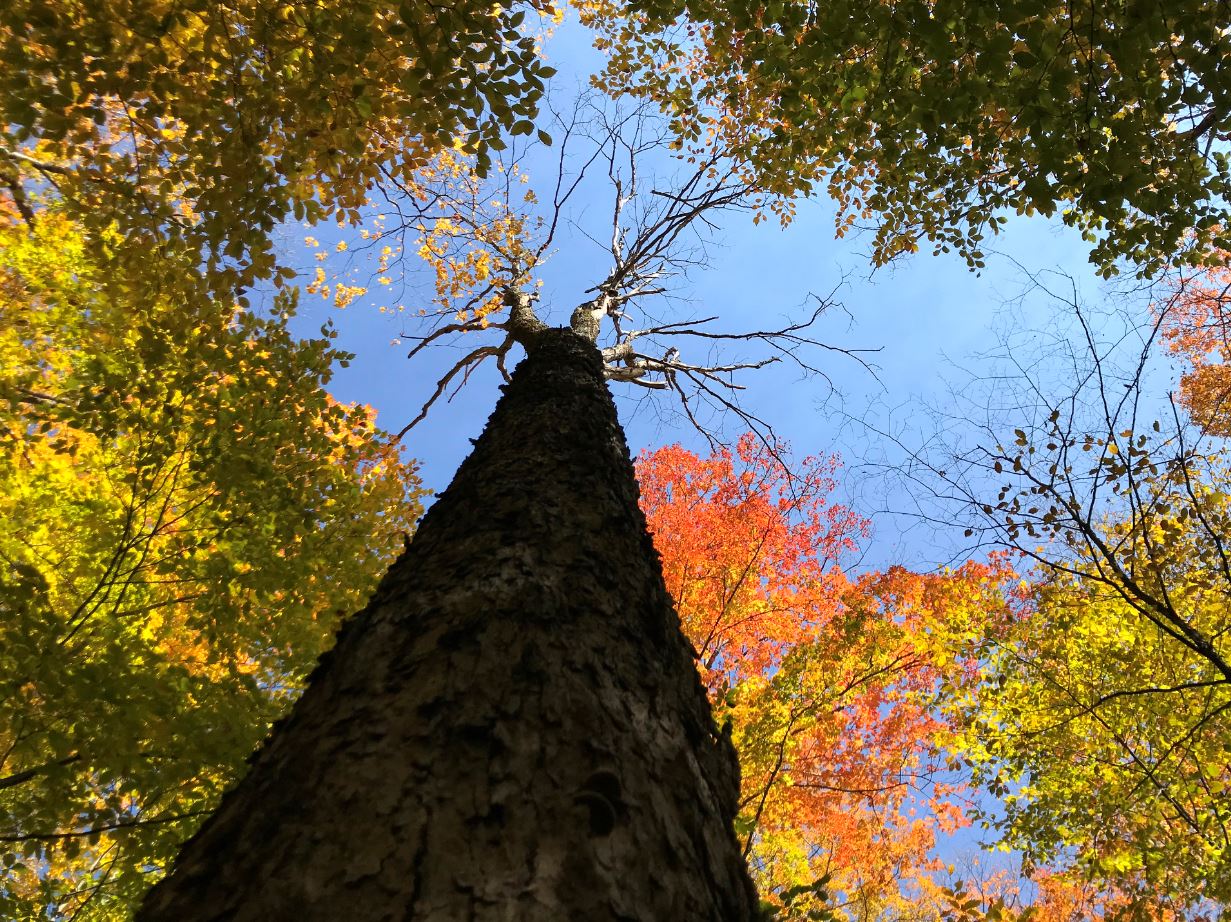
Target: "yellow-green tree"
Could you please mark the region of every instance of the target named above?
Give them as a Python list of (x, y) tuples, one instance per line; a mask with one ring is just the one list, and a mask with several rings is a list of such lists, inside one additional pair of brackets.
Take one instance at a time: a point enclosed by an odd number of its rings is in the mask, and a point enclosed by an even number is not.
[(419, 511), (418, 480), (363, 407), (338, 404), (324, 391), (334, 363), (347, 360), (328, 337), (299, 341), (286, 329), (294, 298), (281, 296), (269, 317), (241, 311), (203, 295), (192, 252), (158, 260), (161, 287), (131, 285), (99, 244), (56, 210), (43, 210), (31, 230), (13, 214), (0, 228), (0, 697), (0, 916), (7, 918), (122, 918), (229, 784), (331, 638), (340, 616), (359, 607), (398, 550)]
[[(1231, 899), (1231, 860), (1226, 843), (1231, 814), (1228, 810), (1231, 683), (1214, 665), (1191, 652), (1138, 610), (1116, 587), (1077, 575), (1057, 575), (1039, 588), (1037, 610), (991, 659), (988, 680), (974, 702), (969, 740), (982, 777), (1003, 800), (1008, 841), (1040, 863), (1072, 853), (1090, 879), (1116, 881), (1144, 909)], [(1216, 637), (1228, 625), (1226, 592), (1196, 560), (1167, 590), (1173, 604)], [(1225, 502), (1202, 511), (1226, 522)], [(1192, 550), (1192, 533), (1177, 540), (1177, 550)], [(1120, 523), (1110, 534), (1125, 538), (1129, 529)], [(1160, 523), (1155, 537), (1166, 538)]]
[(1062, 403), (1035, 431), (1017, 430), (1014, 442), (972, 455), (996, 477), (1013, 477), (995, 500), (982, 505), (986, 534), (1016, 548), (1038, 565), (1032, 608), (1005, 638), (984, 644), (985, 671), (956, 703), (968, 723), (964, 745), (977, 777), (1002, 801), (1000, 812), (990, 818), (1010, 844), (1036, 863), (1068, 858), (1085, 879), (1114, 888), (1134, 918), (1161, 918), (1167, 913), (1231, 902), (1231, 641), (1231, 560), (1225, 538), (1231, 530), (1231, 476), (1221, 444), (1192, 443), (1190, 427), (1135, 426), (1141, 375), (1125, 388), (1111, 378), (1101, 360), (1093, 376), (1100, 384), (1105, 429), (1090, 434), (1072, 421), (1077, 400)]

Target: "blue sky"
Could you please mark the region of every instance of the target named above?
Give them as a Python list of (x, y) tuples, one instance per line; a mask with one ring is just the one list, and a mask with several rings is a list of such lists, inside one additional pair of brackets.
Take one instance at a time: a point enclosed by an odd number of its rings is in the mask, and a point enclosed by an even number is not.
[[(800, 379), (796, 371), (781, 365), (745, 374), (742, 401), (802, 455), (838, 451), (850, 465), (843, 489), (866, 515), (909, 502), (873, 480), (860, 461), (881, 451), (859, 421), (926, 430), (925, 405), (946, 403), (950, 385), (960, 386), (966, 369), (979, 369), (978, 355), (994, 349), (1006, 323), (1003, 305), (1021, 292), (1027, 281), (1017, 263), (1033, 272), (1057, 268), (1072, 275), (1089, 295), (1097, 295), (1098, 282), (1087, 260), (1087, 248), (1074, 231), (1040, 218), (1011, 218), (1000, 236), (991, 240), (987, 268), (976, 276), (954, 255), (931, 256), (925, 251), (873, 273), (864, 239), (834, 240), (831, 203), (820, 199), (800, 202), (797, 221), (784, 230), (771, 220), (754, 226), (748, 214), (727, 215), (709, 253), (709, 268), (695, 273), (677, 291), (681, 314), (722, 316), (715, 326), (730, 331), (761, 328), (799, 315), (810, 293), (825, 295), (835, 288), (842, 310), (832, 311), (817, 328), (821, 339), (838, 346), (878, 349), (875, 376), (851, 359), (834, 354), (819, 359), (830, 382)], [(298, 322), (306, 332), (331, 319), (339, 331), (339, 344), (358, 356), (349, 369), (340, 369), (332, 387), (337, 398), (374, 405), (384, 428), (396, 431), (415, 416), (443, 369), (459, 354), (457, 346), (436, 348), (408, 363), (405, 344), (390, 344), (416, 328), (405, 321), (428, 295), (412, 269), (406, 316), (382, 315), (375, 306), (380, 288), (341, 311), (318, 299), (305, 297)], [(406, 439), (406, 448), (421, 464), (425, 485), (443, 490), (487, 418), (498, 394), (495, 370), (487, 367), (449, 404), (440, 403)], [(560, 323), (608, 268), (610, 257), (580, 233), (565, 234), (544, 273), (542, 309)], [(706, 442), (678, 418), (671, 398), (620, 385), (613, 387), (632, 451), (678, 441), (700, 452)], [(866, 562), (878, 566), (898, 561), (926, 567), (947, 560), (932, 532), (903, 532), (903, 522), (879, 514)], [(547, 44), (545, 53), (558, 70), (557, 93), (567, 97), (599, 63), (583, 30), (567, 22)], [(577, 197), (571, 211), (580, 226), (607, 219), (610, 188), (597, 183)], [(359, 243), (354, 235), (288, 227), (284, 245), (304, 254), (304, 266), (312, 263), (301, 241), (309, 232), (330, 247), (340, 238)], [(547, 181), (549, 161), (540, 153), (527, 160), (531, 181)], [(1026, 314), (1041, 318), (1055, 306), (1038, 299), (1025, 305)], [(739, 434), (738, 420), (726, 420), (730, 434)]]

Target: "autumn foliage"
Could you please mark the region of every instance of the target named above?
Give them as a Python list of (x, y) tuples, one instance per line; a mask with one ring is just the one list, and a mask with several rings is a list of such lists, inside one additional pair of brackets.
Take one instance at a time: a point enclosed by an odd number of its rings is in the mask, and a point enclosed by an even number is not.
[[(13, 0), (0, 6), (0, 770), (0, 919), (123, 919), (236, 777), (273, 721), (284, 713), (345, 612), (359, 610), (421, 511), (417, 473), (368, 408), (335, 401), (326, 386), (348, 359), (328, 331), (304, 340), (291, 330), (300, 292), (276, 242), (331, 222), (374, 253), (373, 293), (402, 289), (404, 259), (426, 266), (414, 358), (452, 334), (493, 334), (439, 378), (417, 421), (489, 358), (504, 373), (530, 339), (524, 315), (564, 226), (583, 231), (567, 205), (587, 168), (615, 186), (610, 272), (585, 292), (610, 381), (693, 400), (733, 374), (801, 357), (803, 323), (766, 360), (705, 368), (682, 362), (664, 338), (741, 339), (670, 316), (624, 329), (694, 263), (671, 247), (726, 208), (792, 221), (798, 196), (829, 192), (838, 236), (866, 226), (876, 264), (929, 248), (986, 269), (985, 243), (1015, 215), (1052, 215), (1086, 239), (1099, 274), (1183, 272), (1154, 313), (1137, 378), (1108, 385), (1096, 354), (1097, 398), (1054, 402), (974, 463), (1000, 497), (962, 496), (999, 552), (932, 573), (863, 567), (871, 523), (839, 498), (840, 461), (830, 455), (791, 461), (784, 445), (751, 434), (705, 458), (674, 444), (639, 457), (642, 505), (716, 718), (740, 754), (739, 842), (777, 919), (945, 922), (1207, 919), (1231, 898), (1231, 472), (1222, 440), (1231, 436), (1230, 73), (1225, 3), (1073, 4), (1056, 1), (576, 0), (605, 63), (591, 85), (641, 105), (613, 130), (603, 105), (559, 117), (555, 184), (529, 185), (526, 144), (550, 145), (539, 110), (551, 76), (540, 42), (561, 11), (553, 1), (235, 0)], [(958, 881), (945, 836), (978, 821), (1023, 866)], [(1146, 432), (1141, 374), (1158, 335), (1182, 364), (1177, 410)], [(352, 244), (306, 236), (316, 262), (301, 291), (341, 310), (369, 293), (368, 279), (328, 274), (327, 258)], [(698, 168), (677, 196), (641, 174), (643, 206), (634, 195), (634, 152)]]
[(270, 276), (283, 280), (294, 273), (277, 264), (271, 230), (284, 220), (356, 219), (374, 183), (407, 180), (439, 150), (458, 144), (486, 159), (489, 149), (503, 149), (502, 131), (528, 131), (550, 71), (523, 19), (556, 14), (551, 4), (524, 3), (516, 9), (480, 2), (451, 3), (447, 11), (425, 4), (371, 0), (302, 4), (255, 0), (229, 4), (143, 0), (84, 5), (17, 0), (0, 9), (0, 182), (14, 189), (25, 181), (53, 182), (92, 231), (118, 224), (126, 244), (126, 269), (139, 270), (151, 244), (168, 240), (189, 246), (203, 256), (206, 281), (221, 293)]
[(1213, 435), (1231, 436), (1231, 268), (1224, 264), (1198, 273), (1184, 276), (1177, 283), (1165, 309), (1160, 310), (1160, 321), (1164, 338), (1171, 350), (1181, 358), (1187, 368), (1181, 380), (1180, 400), (1196, 422)]
[(414, 469), (382, 435), (369, 408), (338, 403), (324, 390), (334, 363), (347, 360), (326, 337), (300, 341), (286, 327), (293, 299), (279, 298), (280, 314), (262, 318), (202, 296), (192, 260), (160, 260), (164, 290), (133, 289), (108, 271), (115, 265), (59, 210), (45, 208), (31, 228), (16, 220), (0, 223), (0, 695), (0, 918), (126, 918), (130, 907), (234, 780), (272, 721), (284, 711), (343, 615), (359, 607), (413, 526), (420, 492)]
[[(737, 826), (759, 886), (782, 918), (1068, 922), (1079, 919), (1201, 919), (1183, 879), (1202, 875), (1201, 838), (1181, 835), (1191, 853), (1182, 873), (1171, 858), (1185, 806), (1175, 805), (1175, 819), (1123, 764), (1124, 726), (1166, 746), (1168, 720), (1183, 724), (1190, 701), (1178, 694), (1147, 722), (1144, 698), (1107, 696), (1126, 713), (1087, 706), (1107, 685), (1105, 662), (1132, 660), (1145, 670), (1148, 658), (1129, 643), (1135, 625), (1091, 589), (1019, 576), (1005, 553), (932, 574), (897, 567), (854, 575), (869, 523), (837, 499), (837, 458), (809, 458), (788, 466), (784, 449), (747, 435), (732, 449), (701, 457), (677, 445), (642, 454), (638, 461), (643, 504), (685, 632), (693, 642), (718, 720), (725, 721), (742, 763), (742, 802)], [(1209, 723), (1201, 734), (1188, 734), (1184, 750), (1153, 770), (1184, 774), (1185, 782), (1168, 788), (1215, 822), (1193, 778), (1217, 784), (1216, 754), (1217, 732)], [(1021, 849), (1021, 863), (991, 861), (952, 844), (949, 833), (1007, 810), (1009, 842)], [(1181, 668), (1172, 655), (1150, 668)], [(1170, 673), (1153, 684), (1182, 682)]]
[[(834, 902), (850, 918), (873, 918), (900, 910), (936, 891), (931, 879), (942, 867), (931, 853), (938, 836), (964, 824), (962, 790), (946, 747), (953, 728), (932, 704), (945, 687), (963, 683), (977, 673), (977, 663), (964, 654), (975, 636), (1004, 628), (1016, 615), (1003, 589), (1013, 574), (1003, 557), (932, 575), (896, 568), (855, 577), (849, 574), (870, 524), (835, 498), (837, 458), (809, 458), (788, 469), (782, 446), (765, 444), (746, 434), (734, 448), (702, 458), (677, 445), (642, 454), (637, 463), (645, 511), (686, 633), (692, 640), (719, 720), (727, 721), (741, 759), (743, 792), (739, 831), (764, 893), (783, 895), (827, 877)], [(794, 909), (807, 908), (808, 899), (794, 898)]]

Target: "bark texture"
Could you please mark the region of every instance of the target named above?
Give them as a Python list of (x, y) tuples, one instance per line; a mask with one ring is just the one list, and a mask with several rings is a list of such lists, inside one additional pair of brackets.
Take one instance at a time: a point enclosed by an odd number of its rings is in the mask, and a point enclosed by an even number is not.
[(757, 917), (757, 900), (732, 831), (739, 781), (734, 750), (716, 729), (639, 508), (633, 470), (594, 346), (568, 330), (539, 332), (471, 454), (365, 609), (348, 623), (290, 716), (276, 728), (247, 776), (182, 852), (171, 875), (151, 891), (137, 918), (143, 922), (452, 920), (612, 920), (741, 922)]

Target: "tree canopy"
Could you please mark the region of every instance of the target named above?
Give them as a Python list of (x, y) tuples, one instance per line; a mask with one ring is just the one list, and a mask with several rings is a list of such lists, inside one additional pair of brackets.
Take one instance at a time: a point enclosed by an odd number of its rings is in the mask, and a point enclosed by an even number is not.
[(425, 3), (368, 0), (303, 4), (259, 0), (222, 4), (200, 0), (172, 3), (157, 0), (89, 4), (18, 0), (0, 12), (0, 178), (19, 198), (26, 183), (50, 185), (91, 229), (113, 226), (139, 257), (154, 240), (184, 240), (206, 260), (212, 285), (233, 289), (275, 273), (271, 231), (289, 217), (353, 216), (375, 183), (408, 175), (439, 149), (459, 143), (486, 159), (488, 147), (503, 147), (502, 132), (531, 124), (549, 70), (537, 54), (534, 35), (522, 26), (527, 13), (553, 15), (553, 5), (535, 0), (514, 8), (477, 2), (452, 3), (445, 8)]
[(1213, 0), (1065, 3), (1058, 0), (925, 0), (824, 3), (749, 0), (587, 0), (578, 7), (610, 57), (600, 83), (612, 90), (647, 95), (668, 110), (681, 143), (692, 149), (717, 141), (731, 150), (768, 192), (785, 196), (825, 189), (839, 204), (838, 230), (870, 224), (877, 263), (929, 243), (938, 251), (954, 249), (980, 267), (988, 234), (996, 232), (1008, 213), (1059, 215), (1093, 242), (1092, 259), (1109, 275), (1121, 260), (1149, 274), (1179, 258), (1201, 262), (1214, 244), (1225, 246), (1230, 172), (1225, 146), (1231, 121), (1225, 8)]
[(347, 361), (328, 336), (299, 340), (286, 329), (294, 298), (282, 295), (272, 316), (261, 317), (214, 302), (200, 290), (192, 261), (159, 261), (163, 289), (131, 288), (109, 276), (112, 264), (61, 210), (42, 210), (33, 231), (11, 214), (0, 229), (0, 660), (0, 860), (0, 914), (7, 918), (114, 918), (123, 916), (241, 770), (246, 758), (289, 701), (344, 615), (359, 607), (413, 526), (421, 493), (414, 470), (381, 435), (368, 408), (338, 404), (325, 391), (335, 363)]
[[(557, 172), (530, 184), (525, 147), (553, 141), (535, 120), (551, 74), (538, 43), (560, 11), (548, 0), (518, 4), (245, 0), (236, 3), (15, 0), (0, 12), (0, 643), (0, 916), (122, 919), (230, 785), (273, 721), (286, 711), (345, 615), (360, 608), (414, 526), (424, 493), (399, 439), (488, 359), (507, 377), (510, 355), (546, 329), (533, 304), (543, 270), (566, 232), (605, 239), (570, 326), (598, 346), (605, 380), (679, 398), (682, 413), (715, 450), (704, 457), (675, 444), (640, 456), (642, 506), (721, 733), (715, 751), (738, 751), (742, 771), (735, 832), (772, 915), (785, 920), (1203, 919), (1230, 902), (1231, 628), (1228, 275), (1231, 109), (1227, 11), (1212, 0), (1059, 3), (1054, 0), (836, 0), (581, 0), (576, 5), (608, 61), (594, 82), (611, 96), (556, 116)], [(832, 348), (811, 332), (829, 300), (776, 328), (741, 333), (655, 300), (705, 260), (706, 228), (732, 211), (792, 220), (798, 198), (825, 191), (838, 203), (838, 235), (868, 228), (877, 265), (928, 246), (984, 269), (986, 245), (1011, 214), (1055, 216), (1082, 232), (1101, 275), (1182, 267), (1150, 309), (1140, 359), (1125, 379), (1112, 375), (1083, 316), (1092, 362), (1071, 375), (1096, 392), (1059, 395), (1028, 381), (1034, 413), (961, 460), (973, 481), (931, 471), (971, 521), (967, 534), (999, 548), (930, 572), (859, 567), (869, 521), (837, 497), (842, 469), (834, 456), (792, 461), (761, 420), (739, 405), (737, 375), (781, 362), (815, 376)], [(363, 230), (382, 286), (416, 254), (430, 288), (412, 358), (455, 337), (472, 345), (440, 376), (419, 415), (391, 438), (367, 409), (329, 396), (332, 371), (348, 362), (328, 328), (305, 340), (292, 331), (300, 290), (278, 241), (293, 222), (359, 224), (387, 207), (393, 216)], [(936, 853), (944, 835), (979, 819), (1023, 867), (964, 884)], [(1146, 365), (1163, 344), (1182, 366), (1175, 400), (1148, 426)], [(757, 431), (722, 449), (697, 405), (737, 415)], [(366, 292), (320, 269), (301, 288), (343, 307)], [(600, 222), (587, 224), (570, 211), (594, 178), (607, 187)], [(605, 778), (578, 803), (621, 807)], [(682, 357), (679, 342), (716, 351)]]

